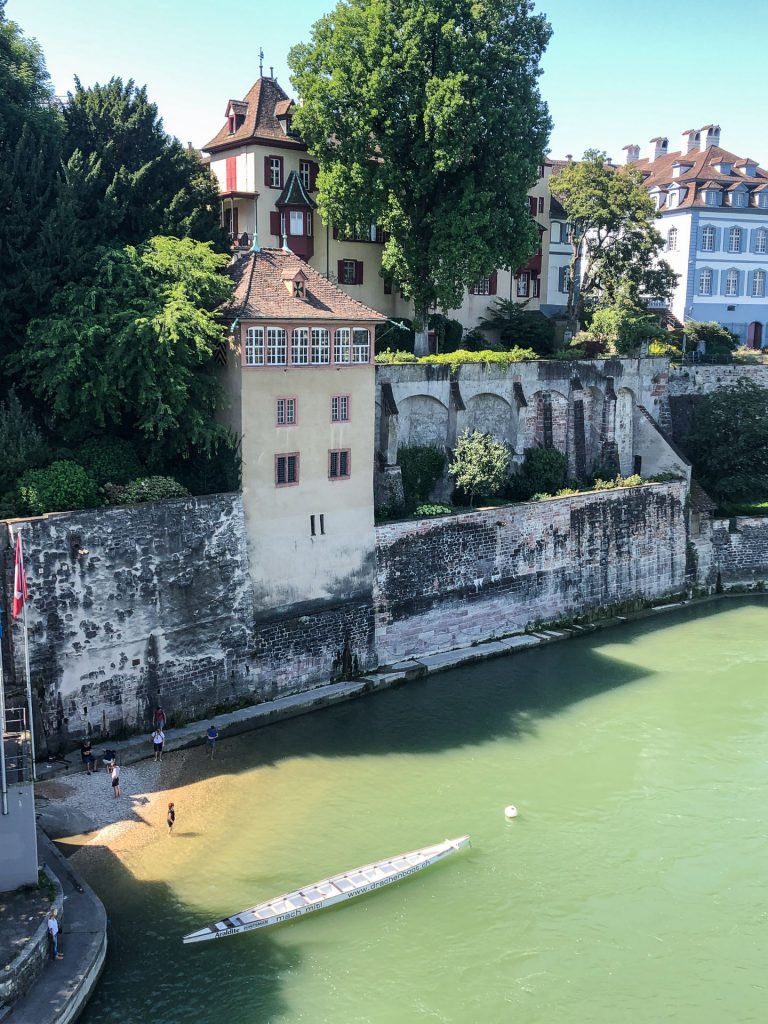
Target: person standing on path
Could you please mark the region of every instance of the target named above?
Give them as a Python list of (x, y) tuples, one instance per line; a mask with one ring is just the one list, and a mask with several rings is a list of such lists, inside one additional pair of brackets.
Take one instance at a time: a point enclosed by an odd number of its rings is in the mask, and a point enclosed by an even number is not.
[(157, 762), (161, 762), (164, 743), (165, 735), (161, 728), (156, 728), (152, 735), (154, 754), (154, 760)]
[(215, 749), (216, 741), (218, 737), (218, 731), (214, 724), (211, 722), (206, 734), (209, 757), (213, 760)]
[(153, 729), (163, 731), (166, 725), (167, 719), (163, 708), (158, 704), (153, 715)]
[(55, 960), (63, 959), (63, 955), (59, 952), (58, 947), (59, 925), (57, 915), (57, 909), (49, 911), (47, 923), (48, 932), (51, 945), (51, 958)]
[(81, 745), (81, 759), (83, 764), (87, 770), (87, 774), (90, 775), (95, 772), (95, 757), (93, 754), (91, 742), (89, 739), (85, 739)]
[(119, 798), (121, 795), (120, 780), (120, 768), (116, 761), (111, 768), (111, 783), (113, 790), (113, 794), (115, 798)]
[(168, 829), (168, 833), (170, 837), (175, 823), (175, 807), (173, 802), (170, 802), (168, 806), (167, 819)]

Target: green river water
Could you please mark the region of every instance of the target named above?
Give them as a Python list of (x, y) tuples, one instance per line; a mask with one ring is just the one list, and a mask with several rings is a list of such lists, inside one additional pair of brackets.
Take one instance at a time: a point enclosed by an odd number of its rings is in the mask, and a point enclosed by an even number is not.
[[(176, 836), (141, 825), (140, 841), (125, 850), (106, 850), (82, 866), (106, 904), (111, 923), (108, 965), (82, 1024), (295, 1024), (393, 1024), (414, 1021), (547, 1024), (713, 1024), (763, 1022), (768, 1015), (768, 804), (768, 602), (742, 599), (680, 611), (439, 676), (221, 742), (212, 768), (200, 748), (186, 754), (184, 787), (174, 791), (179, 813)], [(473, 846), (408, 879), (355, 901), (271, 929), (195, 946), (182, 946), (182, 934), (267, 898), (348, 868), (467, 832)], [(521, 816), (508, 823), (503, 808), (516, 804)]]

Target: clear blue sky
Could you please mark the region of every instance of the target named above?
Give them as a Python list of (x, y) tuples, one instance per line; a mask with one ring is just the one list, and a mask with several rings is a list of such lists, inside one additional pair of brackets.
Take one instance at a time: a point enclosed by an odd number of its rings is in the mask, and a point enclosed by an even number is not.
[[(604, 149), (616, 160), (623, 160), (622, 145), (638, 142), (644, 149), (651, 136), (668, 135), (673, 150), (682, 131), (712, 122), (722, 125), (722, 146), (768, 166), (768, 124), (763, 116), (759, 84), (768, 30), (768, 2), (737, 9), (713, 0), (537, 0), (535, 8), (547, 14), (555, 32), (544, 60), (541, 88), (554, 120), (551, 156), (580, 155), (587, 146)], [(220, 128), (227, 99), (242, 97), (258, 75), (258, 50), (264, 48), (266, 74), (270, 65), (290, 94), (286, 55), (292, 43), (307, 39), (312, 21), (333, 7), (331, 0), (289, 0), (276, 6), (257, 0), (8, 0), (6, 13), (42, 44), (57, 93), (71, 90), (75, 73), (86, 85), (118, 75), (147, 85), (169, 132), (200, 147)]]

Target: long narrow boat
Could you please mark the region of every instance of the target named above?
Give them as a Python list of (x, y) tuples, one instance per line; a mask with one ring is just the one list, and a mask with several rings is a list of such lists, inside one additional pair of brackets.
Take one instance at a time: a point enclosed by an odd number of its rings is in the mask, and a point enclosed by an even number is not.
[(343, 901), (348, 900), (397, 881), (435, 863), (469, 843), (469, 835), (459, 837), (363, 866), (328, 878), (264, 902), (183, 937), (183, 943), (190, 943), (217, 939), (284, 922)]

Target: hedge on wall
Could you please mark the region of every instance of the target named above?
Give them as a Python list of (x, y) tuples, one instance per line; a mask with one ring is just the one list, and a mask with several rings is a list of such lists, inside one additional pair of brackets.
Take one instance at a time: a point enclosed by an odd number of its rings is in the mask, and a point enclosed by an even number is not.
[(439, 449), (432, 446), (406, 445), (398, 448), (398, 462), (401, 468), (402, 482), (406, 504), (410, 509), (422, 502), (426, 502), (445, 469), (445, 454)]

